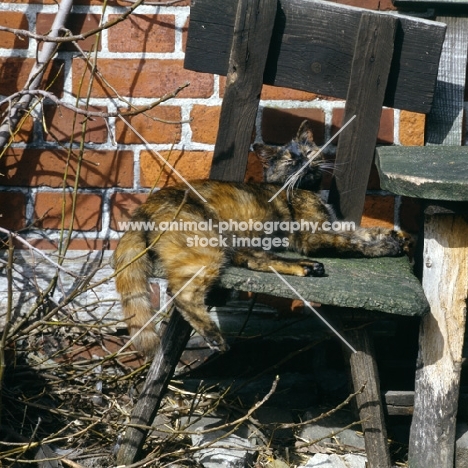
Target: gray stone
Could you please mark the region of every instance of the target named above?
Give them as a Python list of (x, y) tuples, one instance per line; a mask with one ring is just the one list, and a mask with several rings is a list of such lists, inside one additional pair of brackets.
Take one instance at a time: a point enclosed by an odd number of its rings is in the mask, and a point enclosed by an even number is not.
[(366, 468), (366, 457), (362, 455), (352, 454), (339, 455), (335, 454), (327, 455), (329, 454), (315, 454), (306, 464), (300, 468)]
[[(204, 417), (192, 424), (190, 424), (185, 417), (182, 421), (183, 426), (186, 426), (186, 430), (193, 432), (191, 436), (193, 447), (201, 447), (194, 454), (194, 459), (205, 468), (246, 468), (253, 462), (255, 453), (255, 447), (249, 440), (245, 430), (228, 435), (229, 428), (222, 429), (204, 433), (203, 431), (214, 429), (224, 423), (220, 418), (210, 417)], [(205, 448), (201, 448), (205, 445), (209, 445)]]
[(468, 468), (468, 424), (465, 423), (457, 424), (456, 443), (455, 464), (455, 468)]
[[(360, 425), (356, 425), (355, 427), (339, 432), (345, 427), (356, 421), (350, 412), (340, 411), (317, 422), (305, 426), (302, 430), (300, 436), (303, 440), (312, 441), (322, 439), (318, 444), (330, 447), (330, 445), (344, 445), (348, 448), (353, 447), (359, 451), (365, 449), (364, 437), (355, 431), (362, 429)], [(319, 416), (319, 412), (307, 412), (304, 418), (307, 420)]]

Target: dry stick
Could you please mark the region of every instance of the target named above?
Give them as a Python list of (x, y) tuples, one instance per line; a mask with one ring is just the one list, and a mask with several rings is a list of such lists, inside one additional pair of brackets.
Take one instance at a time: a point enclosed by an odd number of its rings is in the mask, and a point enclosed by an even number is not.
[(22, 237), (6, 229), (0, 227), (0, 232), (12, 237), (13, 238), (29, 248), (31, 250), (35, 252), (58, 269), (76, 278), (81, 278), (81, 276), (75, 274), (67, 270), (63, 267), (51, 259), (42, 251), (38, 249), (31, 244)]
[[(145, 1), (143, 0), (136, 0), (133, 4), (125, 13), (115, 19), (108, 22), (100, 26), (79, 35), (72, 35), (71, 32), (62, 25), (58, 30), (59, 33), (66, 33), (66, 36), (50, 35), (39, 35), (26, 30), (16, 29), (3, 26), (0, 26), (0, 31), (9, 32), (18, 36), (22, 36), (31, 38), (41, 42), (58, 44), (67, 42), (80, 41), (109, 28), (123, 21), (140, 5)], [(68, 1), (70, 0), (63, 0)]]
[(3, 379), (6, 366), (5, 356), (4, 351), (8, 334), (9, 333), (13, 302), (13, 255), (14, 249), (12, 236), (10, 232), (8, 246), (8, 263), (6, 267), (7, 285), (7, 308), (5, 320), (5, 324), (1, 339), (0, 348), (0, 423), (2, 418), (2, 401)]
[[(15, 130), (18, 123), (21, 118), (24, 109), (28, 108), (32, 100), (32, 95), (25, 95), (11, 108), (9, 114), (5, 119), (0, 127), (0, 149), (3, 150), (10, 138), (11, 133)], [(42, 50), (38, 53), (38, 58), (31, 71), (25, 88), (30, 90), (34, 89), (38, 89), (44, 75), (45, 68), (52, 58), (56, 51), (56, 44), (49, 42), (44, 44)], [(51, 37), (58, 37), (61, 30), (64, 26), (73, 5), (73, 0), (62, 0), (52, 26)]]
[(104, 118), (117, 117), (118, 115), (129, 116), (134, 116), (152, 109), (162, 103), (177, 96), (181, 91), (189, 85), (188, 82), (178, 87), (175, 91), (166, 94), (154, 102), (146, 106), (139, 108), (135, 108), (135, 111), (121, 112), (104, 112), (92, 111), (75, 106), (61, 100), (52, 93), (44, 90), (22, 90), (15, 93), (0, 101), (0, 106), (8, 102), (11, 102), (18, 97), (24, 97), (25, 95), (38, 96), (48, 99), (53, 102), (58, 106), (62, 106), (78, 114), (84, 115), (88, 117), (95, 117)]

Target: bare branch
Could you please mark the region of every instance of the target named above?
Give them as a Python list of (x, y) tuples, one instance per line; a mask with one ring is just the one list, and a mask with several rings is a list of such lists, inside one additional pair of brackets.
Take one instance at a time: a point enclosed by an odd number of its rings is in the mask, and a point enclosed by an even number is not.
[[(21, 110), (29, 107), (32, 99), (32, 95), (24, 95), (16, 105), (11, 108), (9, 114), (0, 127), (0, 149), (3, 149), (9, 140), (12, 133), (15, 129), (22, 116)], [(36, 62), (31, 71), (25, 88), (31, 90), (38, 89), (43, 77), (45, 69), (56, 51), (56, 45), (52, 43), (45, 43), (40, 53)], [(73, 5), (73, 0), (62, 0), (59, 5), (59, 8), (54, 20), (52, 27), (51, 35), (58, 37), (67, 19)]]
[(0, 101), (0, 106), (6, 103), (12, 103), (19, 97), (21, 98), (27, 95), (30, 96), (40, 96), (49, 99), (57, 105), (62, 106), (78, 114), (87, 116), (88, 117), (96, 117), (105, 118), (116, 117), (120, 115), (125, 116), (133, 116), (148, 111), (162, 103), (177, 96), (182, 90), (189, 86), (188, 81), (174, 91), (166, 94), (154, 102), (146, 106), (137, 108), (136, 106), (133, 111), (121, 112), (104, 112), (92, 111), (78, 107), (63, 101), (56, 97), (53, 93), (43, 90), (38, 89), (34, 90), (25, 90), (19, 91), (11, 95)]

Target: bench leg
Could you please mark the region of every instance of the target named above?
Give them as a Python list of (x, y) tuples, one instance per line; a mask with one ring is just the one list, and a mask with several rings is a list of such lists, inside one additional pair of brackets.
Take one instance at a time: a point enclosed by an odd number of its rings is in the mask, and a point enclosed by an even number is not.
[(425, 237), (423, 263), (423, 286), (432, 311), (421, 320), (419, 344), (420, 345), (416, 375), (414, 411), (410, 435), (409, 454), (409, 467), (414, 468), (425, 468), (429, 467), (452, 468), (454, 463), (456, 421), (466, 317), (468, 286), (468, 223), (462, 216), (450, 215), (427, 216), (425, 227)]
[(175, 308), (172, 313), (168, 325), (161, 336), (161, 345), (157, 351), (148, 373), (143, 390), (132, 412), (131, 419), (125, 433), (124, 439), (117, 455), (117, 465), (129, 465), (137, 461), (149, 430), (141, 426), (149, 426), (155, 417), (160, 406), (163, 395), (173, 374), (190, 336), (192, 328), (182, 317)]
[(381, 395), (379, 378), (372, 344), (368, 331), (364, 329), (354, 330), (348, 334), (351, 342), (358, 351), (350, 355), (350, 364), (354, 390), (358, 392), (365, 383), (364, 391), (356, 396), (356, 400), (364, 434), (366, 451), (369, 468), (391, 468), (391, 464)]

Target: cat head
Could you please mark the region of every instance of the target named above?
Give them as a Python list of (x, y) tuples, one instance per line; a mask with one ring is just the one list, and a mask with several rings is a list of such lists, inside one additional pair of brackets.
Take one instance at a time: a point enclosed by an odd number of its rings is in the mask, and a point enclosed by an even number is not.
[[(313, 191), (317, 191), (320, 187), (322, 177), (321, 164), (323, 164), (322, 155), (314, 156), (319, 150), (313, 139), (313, 133), (309, 122), (305, 119), (299, 127), (296, 137), (288, 143), (282, 146), (272, 146), (261, 144), (254, 144), (253, 148), (262, 163), (264, 170), (264, 181), (269, 183), (280, 184), (284, 184), (288, 178), (292, 177), (297, 174), (297, 180), (292, 179), (295, 188)], [(308, 166), (299, 173), (298, 173), (304, 165)]]

